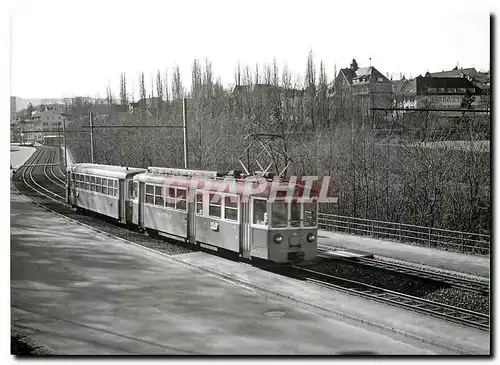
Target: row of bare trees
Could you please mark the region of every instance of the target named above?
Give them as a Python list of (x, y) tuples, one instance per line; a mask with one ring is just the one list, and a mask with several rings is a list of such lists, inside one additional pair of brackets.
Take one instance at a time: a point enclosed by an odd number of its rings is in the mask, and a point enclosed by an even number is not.
[[(183, 166), (182, 130), (166, 127), (182, 125), (182, 98), (188, 93), (188, 135), (190, 149), (189, 164), (191, 168), (222, 170), (240, 169), (237, 159), (246, 146), (245, 136), (250, 133), (278, 133), (286, 137), (288, 153), (294, 161), (289, 173), (301, 176), (308, 175), (331, 176), (332, 187), (339, 200), (338, 205), (324, 208), (333, 213), (364, 218), (483, 233), (490, 231), (490, 154), (477, 140), (481, 138), (474, 117), (463, 117), (460, 122), (468, 125), (466, 141), (457, 148), (454, 144), (438, 143), (431, 129), (418, 142), (404, 134), (381, 134), (368, 123), (359, 123), (363, 113), (353, 97), (333, 98), (328, 96), (328, 80), (323, 62), (316, 73), (312, 52), (308, 58), (304, 85), (285, 66), (280, 71), (276, 62), (252, 73), (249, 66), (235, 68), (235, 90), (224, 89), (220, 79), (215, 80), (210, 62), (193, 61), (190, 90), (186, 93), (182, 84), (179, 68), (175, 67), (171, 83), (158, 72), (156, 76), (156, 96), (162, 101), (153, 105), (143, 105), (131, 110), (108, 101), (102, 105), (87, 98), (78, 98), (67, 104), (67, 112), (72, 118), (69, 146), (78, 162), (89, 161), (88, 111), (94, 111), (94, 125), (139, 126), (156, 126), (152, 128), (110, 128), (94, 130), (94, 162), (105, 164), (136, 166)], [(130, 102), (123, 74), (120, 81), (120, 100), (122, 104)], [(426, 114), (419, 122), (429, 125), (439, 123), (435, 116)], [(145, 98), (144, 75), (140, 74), (140, 96)], [(413, 123), (418, 124), (418, 116), (414, 116)]]

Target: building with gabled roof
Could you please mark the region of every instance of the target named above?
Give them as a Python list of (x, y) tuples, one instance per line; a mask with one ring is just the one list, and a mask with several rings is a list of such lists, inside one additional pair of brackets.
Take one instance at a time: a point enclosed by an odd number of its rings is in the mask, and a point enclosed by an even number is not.
[(483, 90), (483, 94), (488, 94), (490, 89), (490, 72), (479, 72), (474, 68), (461, 68), (455, 67), (454, 69), (445, 71), (437, 72), (432, 73), (428, 72), (424, 75), (427, 77), (444, 78), (465, 78), (467, 79)]
[(393, 104), (392, 97), (392, 85), (391, 81), (373, 66), (359, 68), (354, 59), (350, 68), (342, 68), (334, 80), (330, 85), (329, 90), (330, 97), (336, 98), (340, 99), (342, 104), (344, 99), (351, 98), (355, 105), (361, 108), (364, 117), (368, 117), (372, 115), (371, 108), (391, 108)]
[(398, 108), (412, 109), (416, 108), (421, 109), (445, 109), (440, 113), (448, 116), (461, 115), (457, 110), (459, 110), (463, 99), (465, 95), (470, 95), (474, 100), (472, 105), (474, 109), (483, 109), (481, 97), (483, 93), (482, 89), (466, 77), (446, 76), (435, 77), (427, 72), (425, 77), (420, 75), (414, 79), (410, 80), (403, 79), (393, 82), (393, 86), (394, 106)]

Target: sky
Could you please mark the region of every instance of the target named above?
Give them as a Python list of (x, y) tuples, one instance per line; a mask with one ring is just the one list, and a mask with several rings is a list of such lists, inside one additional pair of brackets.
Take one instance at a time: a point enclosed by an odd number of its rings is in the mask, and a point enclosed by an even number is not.
[(460, 66), (486, 70), (490, 68), (490, 11), (494, 10), (488, 1), (465, 2), (433, 1), (406, 2), (402, 1), (373, 1), (341, 2), (312, 0), (306, 1), (189, 1), (177, 2), (159, 1), (101, 2), (92, 0), (85, 2), (60, 2), (47, 0), (41, 5), (33, 1), (16, 2), (10, 9), (10, 94), (26, 98), (58, 98), (82, 95), (103, 97), (109, 85), (115, 97), (119, 94), (120, 74), (126, 72), (128, 91), (138, 95), (138, 74), (144, 71), (148, 95), (152, 78), (158, 70), (171, 76), (174, 65), (179, 65), (184, 85), (189, 88), (193, 59), (210, 60), (215, 78), (219, 76), (226, 87), (234, 84), (234, 75), (237, 62), (249, 65), (253, 72), (256, 64), (272, 63), (275, 57), (280, 70), (286, 64), (296, 79), (304, 75), (308, 54), (311, 49), (317, 64), (323, 59), (329, 80), (334, 79), (334, 71), (348, 66), (354, 57), (360, 67), (372, 65), (383, 73), (399, 78), (400, 72), (410, 77)]

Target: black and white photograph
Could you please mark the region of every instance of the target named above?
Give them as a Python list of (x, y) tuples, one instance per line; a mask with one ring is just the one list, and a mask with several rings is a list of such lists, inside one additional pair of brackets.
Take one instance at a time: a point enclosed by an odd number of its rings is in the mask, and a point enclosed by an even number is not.
[(226, 355), (237, 361), (385, 359), (413, 357), (438, 360), (449, 357), (490, 358), (494, 355), (493, 318), (493, 149), (495, 49), (497, 18), (492, 1), (271, 1), (54, 1), (10, 1), (5, 15), (4, 86), (10, 98), (9, 130), (1, 135), (10, 139), (9, 209), (4, 212), (4, 302), (4, 357), (11, 362), (39, 359), (51, 362), (98, 355), (98, 360), (147, 361), (152, 354), (174, 360), (216, 361)]

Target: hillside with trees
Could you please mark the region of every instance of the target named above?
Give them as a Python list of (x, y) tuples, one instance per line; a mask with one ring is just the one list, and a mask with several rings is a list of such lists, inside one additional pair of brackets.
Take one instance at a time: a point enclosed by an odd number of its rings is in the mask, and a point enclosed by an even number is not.
[[(158, 71), (150, 87), (146, 87), (144, 74), (138, 75), (140, 99), (137, 103), (127, 91), (131, 89), (125, 74), (120, 76), (120, 95), (116, 100), (108, 89), (106, 103), (96, 103), (85, 97), (66, 100), (66, 112), (72, 119), (68, 132), (68, 144), (77, 162), (90, 162), (89, 111), (94, 114), (94, 159), (96, 163), (139, 167), (154, 166), (183, 167), (183, 130), (164, 127), (182, 125), (182, 98), (188, 97), (189, 167), (207, 170), (241, 169), (237, 159), (246, 147), (245, 136), (251, 133), (276, 133), (284, 136), (293, 164), (287, 173), (300, 176), (310, 175), (331, 176), (331, 185), (339, 203), (334, 206), (324, 206), (322, 210), (343, 215), (479, 233), (489, 233), (491, 216), (490, 193), (490, 153), (475, 142), (485, 138), (484, 123), (471, 116), (462, 116), (460, 139), (466, 141), (460, 150), (446, 145), (431, 149), (427, 143), (443, 139), (442, 120), (428, 112), (413, 116), (411, 120), (390, 118), (382, 111), (368, 120), (353, 96), (332, 97), (329, 92), (328, 76), (323, 61), (317, 68), (311, 52), (306, 63), (304, 76), (292, 75), (286, 66), (279, 68), (275, 59), (272, 65), (236, 66), (234, 88), (224, 88), (220, 79), (215, 79), (210, 61), (193, 60), (190, 90), (185, 90), (178, 66), (169, 73)], [(113, 125), (129, 128), (98, 128)]]

